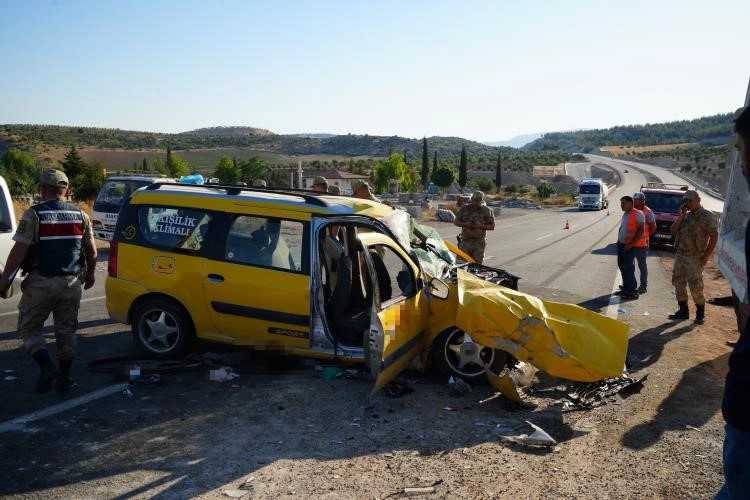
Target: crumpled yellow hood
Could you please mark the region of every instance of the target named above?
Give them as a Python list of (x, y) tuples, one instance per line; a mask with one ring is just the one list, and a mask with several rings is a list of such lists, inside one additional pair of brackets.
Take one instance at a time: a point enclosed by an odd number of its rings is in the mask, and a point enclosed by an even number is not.
[(628, 339), (628, 325), (576, 305), (544, 301), (535, 297), (485, 281), (459, 269), (458, 274), (458, 305), (456, 326), (469, 333), (474, 341), (483, 345), (507, 351), (519, 360), (526, 361), (551, 375), (577, 381), (589, 382), (620, 376), (624, 368)]

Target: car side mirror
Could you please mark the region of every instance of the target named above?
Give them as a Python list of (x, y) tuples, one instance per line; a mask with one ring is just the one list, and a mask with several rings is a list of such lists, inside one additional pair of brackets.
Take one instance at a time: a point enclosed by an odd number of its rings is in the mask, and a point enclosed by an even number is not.
[(429, 291), (430, 295), (441, 300), (446, 300), (449, 295), (449, 289), (448, 285), (441, 280), (437, 278), (432, 278), (429, 282)]

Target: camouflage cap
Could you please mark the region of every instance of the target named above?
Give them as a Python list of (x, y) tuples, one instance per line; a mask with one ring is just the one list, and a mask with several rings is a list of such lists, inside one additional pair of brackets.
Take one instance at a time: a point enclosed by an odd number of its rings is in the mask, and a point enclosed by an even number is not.
[(683, 197), (683, 198), (694, 199), (699, 199), (700, 197), (697, 191), (695, 190), (688, 190), (684, 192)]
[(482, 191), (478, 190), (474, 191), (471, 197), (472, 202), (473, 201), (483, 201), (485, 197), (484, 193)]
[(359, 180), (355, 181), (352, 186), (353, 191), (356, 193), (357, 190), (363, 187), (366, 187), (370, 191), (371, 187), (367, 181), (363, 179)]
[(325, 177), (321, 176), (316, 176), (313, 181), (313, 185), (320, 184), (328, 185), (328, 181)]
[(68, 187), (69, 183), (67, 175), (62, 171), (50, 168), (45, 170), (41, 175), (40, 182), (46, 185), (56, 187)]
[(252, 184), (253, 187), (267, 188), (267, 183), (265, 180), (261, 179), (255, 179)]
[(645, 194), (642, 192), (635, 192), (632, 197), (634, 200), (637, 199), (645, 199)]

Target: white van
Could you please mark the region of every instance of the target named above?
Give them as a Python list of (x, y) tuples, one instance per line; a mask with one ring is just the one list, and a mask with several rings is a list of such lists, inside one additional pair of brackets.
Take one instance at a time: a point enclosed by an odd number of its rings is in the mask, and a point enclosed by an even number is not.
[(94, 237), (101, 240), (111, 241), (120, 209), (123, 203), (132, 193), (138, 189), (156, 182), (174, 182), (174, 180), (161, 174), (150, 175), (145, 173), (136, 175), (121, 175), (109, 176), (99, 191), (93, 206), (91, 217)]
[[(17, 228), (17, 224), (12, 201), (8, 186), (4, 178), (0, 175), (0, 272), (2, 272), (8, 257), (10, 251), (14, 244), (12, 238)], [(8, 298), (18, 289), (18, 283), (14, 282), (8, 294)]]
[(579, 185), (579, 191), (578, 206), (579, 210), (589, 209), (598, 210), (602, 210), (608, 207), (608, 187), (601, 178), (589, 178), (582, 179)]

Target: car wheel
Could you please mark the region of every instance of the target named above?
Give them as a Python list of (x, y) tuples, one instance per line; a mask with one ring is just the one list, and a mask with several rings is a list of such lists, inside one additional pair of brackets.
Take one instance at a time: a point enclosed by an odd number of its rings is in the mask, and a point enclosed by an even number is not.
[(432, 363), (445, 376), (458, 377), (469, 383), (482, 384), (487, 382), (485, 367), (498, 374), (505, 366), (508, 356), (505, 351), (489, 348), (476, 343), (460, 329), (453, 328), (443, 332), (435, 339), (432, 352)]
[(187, 352), (195, 336), (192, 322), (187, 312), (180, 306), (174, 302), (163, 298), (156, 298), (148, 300), (137, 307), (133, 314), (132, 331), (136, 345), (145, 353), (155, 358), (168, 358), (181, 356)]

